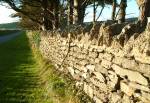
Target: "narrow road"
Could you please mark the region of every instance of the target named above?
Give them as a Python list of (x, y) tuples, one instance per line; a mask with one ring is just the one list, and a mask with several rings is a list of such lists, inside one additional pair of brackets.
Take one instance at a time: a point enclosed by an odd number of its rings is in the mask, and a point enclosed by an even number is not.
[(12, 39), (21, 34), (21, 31), (18, 31), (18, 32), (10, 34), (11, 35), (1, 36), (0, 37), (0, 43), (2, 43), (7, 42), (7, 41)]

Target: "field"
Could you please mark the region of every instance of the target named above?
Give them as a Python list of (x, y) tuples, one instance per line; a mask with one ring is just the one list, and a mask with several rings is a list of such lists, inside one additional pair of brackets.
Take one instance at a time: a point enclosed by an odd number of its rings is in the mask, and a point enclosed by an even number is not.
[(7, 29), (8, 30), (9, 29), (14, 30), (15, 29), (19, 29), (18, 22), (12, 22), (14, 23), (10, 23), (0, 24), (0, 30)]

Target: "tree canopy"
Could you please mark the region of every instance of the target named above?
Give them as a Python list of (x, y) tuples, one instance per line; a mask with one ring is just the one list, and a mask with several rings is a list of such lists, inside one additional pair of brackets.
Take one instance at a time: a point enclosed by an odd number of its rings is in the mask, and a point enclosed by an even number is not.
[[(28, 29), (33, 29), (50, 30), (57, 29), (63, 26), (75, 24), (82, 24), (84, 20), (85, 14), (86, 16), (85, 11), (88, 5), (92, 5), (93, 7), (93, 22), (97, 21), (96, 14), (98, 6), (101, 6), (102, 8), (99, 15), (100, 16), (106, 4), (107, 5), (112, 5), (112, 9), (111, 18), (112, 20), (116, 20), (116, 14), (117, 16), (116, 9), (118, 6), (119, 10), (119, 23), (125, 22), (126, 9), (127, 5), (127, 0), (121, 0), (121, 2), (119, 4), (117, 0), (31, 0), (0, 0), (2, 2), (4, 2), (10, 5), (11, 8), (17, 12), (14, 16), (16, 16), (20, 17), (22, 26)], [(146, 17), (150, 16), (150, 12), (149, 8), (150, 2), (149, 0), (145, 1), (144, 4), (139, 0), (137, 0), (138, 6), (139, 4), (140, 12), (141, 12), (139, 18), (140, 23), (144, 25), (146, 24)]]

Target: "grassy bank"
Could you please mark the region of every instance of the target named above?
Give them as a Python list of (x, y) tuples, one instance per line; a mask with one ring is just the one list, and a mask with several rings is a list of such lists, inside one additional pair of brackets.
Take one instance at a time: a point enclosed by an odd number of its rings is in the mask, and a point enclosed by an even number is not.
[(67, 89), (68, 87), (63, 79), (57, 75), (55, 75), (53, 70), (53, 66), (51, 65), (47, 62), (45, 62), (39, 52), (35, 49), (30, 48), (30, 44), (29, 44), (27, 36), (26, 37), (25, 33), (16, 38), (16, 39), (9, 41), (6, 43), (0, 44), (0, 95), (0, 103), (75, 103), (79, 102), (77, 100), (71, 92)]
[(0, 30), (0, 36), (3, 36), (12, 34), (18, 32), (18, 30)]
[(11, 22), (13, 23), (8, 23), (0, 24), (0, 29), (18, 29), (21, 28), (17, 25), (20, 23), (16, 22)]

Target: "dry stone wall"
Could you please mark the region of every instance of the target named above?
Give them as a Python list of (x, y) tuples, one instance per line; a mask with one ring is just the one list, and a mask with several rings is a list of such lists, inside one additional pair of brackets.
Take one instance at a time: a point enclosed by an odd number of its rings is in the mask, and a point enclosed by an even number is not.
[[(112, 39), (107, 39), (108, 36), (110, 38), (109, 32), (105, 35), (105, 30), (102, 35), (101, 31), (100, 31), (98, 35), (101, 35), (91, 39), (91, 32), (84, 32), (86, 33), (81, 32), (80, 34), (68, 33), (65, 34), (67, 36), (63, 36), (64, 34), (59, 32), (50, 32), (46, 34), (41, 36), (40, 49), (44, 57), (52, 61), (56, 66), (59, 71), (70, 73), (76, 82), (77, 87), (83, 88), (84, 92), (88, 95), (97, 103), (150, 103), (150, 31), (148, 30), (140, 34), (133, 34), (123, 46), (119, 43), (117, 39), (111, 35)], [(106, 39), (104, 37), (108, 40), (109, 44), (101, 43), (100, 39), (102, 40)]]

